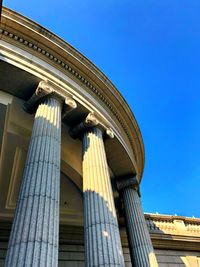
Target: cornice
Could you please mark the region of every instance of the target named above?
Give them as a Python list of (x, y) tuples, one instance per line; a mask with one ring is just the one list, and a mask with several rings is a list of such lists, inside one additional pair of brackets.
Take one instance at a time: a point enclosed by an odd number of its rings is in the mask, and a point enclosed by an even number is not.
[(200, 239), (200, 219), (198, 218), (192, 218), (180, 216), (161, 215), (151, 214), (145, 214), (146, 223), (150, 233), (155, 234), (161, 234), (173, 236), (191, 236), (196, 238), (196, 237)]
[(181, 216), (166, 215), (154, 214), (145, 214), (146, 223), (151, 237), (154, 248), (160, 249), (189, 250), (196, 251), (200, 251), (200, 218), (193, 218)]
[[(92, 72), (98, 79), (100, 81), (105, 85), (109, 92), (113, 95), (113, 99), (118, 102), (118, 107), (113, 103), (105, 96), (94, 82), (86, 78), (84, 74), (78, 71), (78, 69), (71, 64), (63, 57), (55, 55), (52, 51), (42, 47), (39, 42), (33, 40), (33, 41), (28, 40), (25, 35), (21, 34), (21, 35), (11, 29), (3, 28), (0, 29), (0, 35), (8, 38), (22, 46), (37, 53), (40, 57), (44, 57), (52, 62), (57, 65), (65, 71), (66, 71), (85, 86), (96, 95), (101, 102), (105, 105), (116, 118), (124, 131), (131, 145), (135, 159), (137, 164), (138, 174), (139, 178), (141, 179), (144, 166), (144, 147), (140, 130), (137, 123), (135, 118), (131, 111), (126, 102), (118, 91), (105, 75), (85, 57), (71, 46), (47, 30), (43, 28), (39, 25), (24, 17), (6, 8), (3, 8), (3, 17), (6, 17), (6, 19), (12, 19), (12, 16), (19, 23), (20, 23), (24, 26), (28, 27), (36, 32), (40, 27), (40, 35), (45, 38), (49, 38), (51, 42), (54, 42), (67, 52), (72, 56), (79, 60), (79, 63), (84, 64), (88, 71)], [(118, 111), (120, 105), (121, 110), (126, 114), (126, 121), (121, 115)], [(134, 130), (136, 134), (132, 137), (130, 133)]]
[(164, 221), (162, 220), (166, 221), (181, 220), (187, 223), (195, 223), (199, 224), (200, 227), (200, 218), (190, 217), (181, 216), (173, 215), (168, 215), (153, 213), (145, 213), (145, 217), (146, 219), (150, 219), (160, 221)]

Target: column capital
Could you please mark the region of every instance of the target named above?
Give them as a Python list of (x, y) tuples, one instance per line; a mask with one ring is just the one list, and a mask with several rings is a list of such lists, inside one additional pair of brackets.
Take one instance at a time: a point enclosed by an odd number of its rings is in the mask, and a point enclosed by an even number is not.
[(101, 131), (106, 133), (110, 138), (114, 138), (114, 134), (111, 128), (109, 127), (107, 127), (101, 123), (100, 122), (96, 116), (93, 112), (92, 112), (87, 115), (87, 116), (82, 122), (75, 126), (76, 127), (71, 128), (69, 132), (72, 137), (73, 138), (77, 138), (81, 136), (84, 132), (92, 128), (96, 127), (100, 129)]
[(117, 187), (119, 192), (124, 190), (126, 188), (132, 188), (136, 190), (138, 193), (140, 197), (139, 186), (139, 182), (137, 177), (136, 175), (132, 177), (126, 177), (118, 179), (116, 183), (117, 183)]
[(51, 97), (58, 100), (59, 101), (63, 104), (63, 117), (65, 117), (68, 112), (76, 108), (77, 106), (76, 102), (75, 101), (72, 97), (66, 96), (63, 95), (57, 92), (51, 84), (47, 81), (40, 81), (38, 85), (36, 90), (34, 93), (27, 102), (24, 103), (24, 110), (29, 113), (34, 113), (36, 110), (38, 105), (48, 97)]

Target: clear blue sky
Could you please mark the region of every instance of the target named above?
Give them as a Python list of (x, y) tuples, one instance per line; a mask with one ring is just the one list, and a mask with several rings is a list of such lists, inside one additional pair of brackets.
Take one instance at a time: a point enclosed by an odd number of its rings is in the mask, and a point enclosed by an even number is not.
[(200, 193), (200, 74), (200, 1), (190, 0), (122, 0), (75, 0), (40, 1), (14, 0), (4, 0), (4, 5), (32, 19), (60, 36), (85, 55), (93, 62), (109, 77), (126, 99), (135, 114), (143, 136), (145, 147), (145, 169), (141, 187), (143, 207), (145, 212), (157, 212), (165, 214), (173, 214), (200, 217), (199, 199)]

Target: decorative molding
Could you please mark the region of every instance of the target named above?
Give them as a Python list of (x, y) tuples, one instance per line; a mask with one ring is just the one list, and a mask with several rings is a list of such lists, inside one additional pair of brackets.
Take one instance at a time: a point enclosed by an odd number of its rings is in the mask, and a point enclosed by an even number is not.
[(16, 203), (16, 196), (19, 194), (15, 191), (18, 190), (22, 175), (22, 170), (23, 170), (22, 166), (25, 160), (26, 151), (19, 147), (16, 147), (16, 148), (12, 165), (12, 170), (9, 185), (6, 202), (5, 205), (6, 209), (13, 210), (15, 209)]
[[(127, 128), (121, 118), (119, 114), (116, 110), (102, 94), (95, 86), (76, 70), (71, 66), (70, 67), (67, 63), (53, 55), (53, 54), (43, 49), (34, 43), (24, 39), (25, 38), (19, 37), (19, 36), (4, 29), (0, 29), (0, 34), (4, 35), (13, 40), (35, 51), (44, 56), (45, 56), (56, 64), (57, 64), (62, 68), (67, 71), (76, 78), (94, 93), (96, 94), (96, 95), (108, 108), (117, 119), (120, 124), (126, 135), (127, 136), (132, 148), (136, 163), (138, 163), (135, 149), (133, 140), (132, 140)], [(135, 128), (132, 129), (138, 134)], [(141, 173), (138, 174), (141, 176)]]
[(171, 216), (158, 215), (154, 214), (145, 214), (147, 226), (151, 234), (152, 233), (156, 233), (176, 235), (189, 235), (196, 236), (200, 237), (200, 219), (189, 218), (185, 217)]

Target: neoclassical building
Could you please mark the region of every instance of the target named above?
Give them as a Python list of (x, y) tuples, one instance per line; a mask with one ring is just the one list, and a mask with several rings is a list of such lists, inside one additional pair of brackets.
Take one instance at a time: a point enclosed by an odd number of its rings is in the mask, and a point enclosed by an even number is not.
[(134, 266), (138, 267), (157, 266), (186, 266), (195, 267), (200, 266), (200, 219), (142, 213), (140, 187), (144, 165), (144, 147), (139, 127), (133, 114), (123, 97), (107, 77), (83, 55), (63, 40), (36, 23), (6, 8), (3, 8), (0, 31), (0, 111), (1, 115), (0, 144), (0, 266), (12, 267), (17, 266), (68, 266), (72, 267), (85, 266), (91, 267), (104, 266)]

